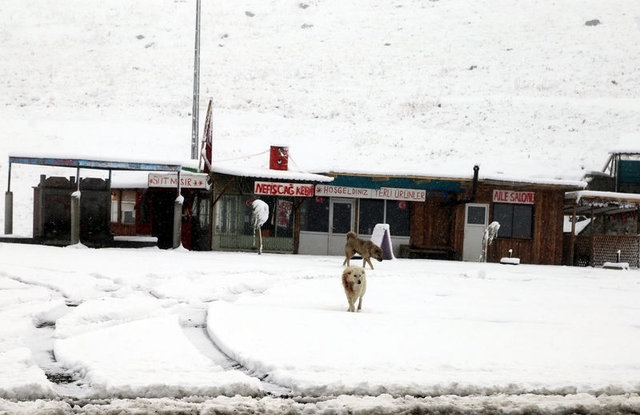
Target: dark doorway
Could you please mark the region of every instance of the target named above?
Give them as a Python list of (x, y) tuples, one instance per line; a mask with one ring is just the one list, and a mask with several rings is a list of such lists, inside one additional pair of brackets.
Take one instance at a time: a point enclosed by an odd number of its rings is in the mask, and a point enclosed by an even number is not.
[(175, 189), (155, 189), (151, 192), (152, 204), (152, 235), (158, 238), (157, 244), (160, 249), (169, 249), (173, 247), (173, 228), (174, 206), (176, 198), (176, 193)]

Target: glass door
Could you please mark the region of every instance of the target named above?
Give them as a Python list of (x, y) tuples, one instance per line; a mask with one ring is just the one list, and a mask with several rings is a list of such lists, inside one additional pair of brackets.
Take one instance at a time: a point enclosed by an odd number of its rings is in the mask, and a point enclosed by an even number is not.
[(344, 247), (346, 240), (346, 233), (350, 231), (355, 231), (355, 199), (332, 199), (330, 204), (329, 221), (329, 238), (328, 251), (329, 255), (344, 255)]
[(482, 254), (482, 241), (485, 230), (488, 224), (489, 204), (472, 204), (470, 203), (465, 205), (465, 222), (463, 248), (463, 260), (479, 262)]

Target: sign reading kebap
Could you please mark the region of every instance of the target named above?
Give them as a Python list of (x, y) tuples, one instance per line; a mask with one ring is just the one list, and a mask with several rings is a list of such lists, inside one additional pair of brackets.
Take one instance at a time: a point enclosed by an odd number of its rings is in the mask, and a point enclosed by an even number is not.
[(254, 194), (259, 195), (305, 197), (321, 196), (330, 197), (330, 196), (341, 197), (398, 200), (409, 201), (426, 201), (426, 191), (419, 189), (409, 189), (382, 187), (378, 189), (360, 188), (339, 186), (323, 185), (315, 185), (309, 184), (264, 182), (256, 181), (254, 185)]

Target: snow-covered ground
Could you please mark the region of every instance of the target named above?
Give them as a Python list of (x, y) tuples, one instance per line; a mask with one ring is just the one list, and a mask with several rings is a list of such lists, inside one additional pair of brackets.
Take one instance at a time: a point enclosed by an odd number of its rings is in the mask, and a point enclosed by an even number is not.
[(69, 411), (74, 403), (92, 404), (97, 409), (190, 407), (210, 410), (214, 407), (265, 409), (275, 413), (279, 409), (337, 412), (360, 409), (389, 413), (415, 408), (455, 408), (472, 411), (493, 405), (506, 411), (524, 407), (551, 412), (565, 406), (604, 412), (620, 405), (640, 410), (640, 304), (640, 272), (588, 268), (470, 263), (447, 261), (396, 259), (376, 264), (376, 270), (367, 270), (368, 286), (361, 313), (347, 313), (347, 300), (341, 285), (342, 258), (337, 257), (144, 249), (88, 249), (80, 245), (63, 248), (0, 243), (1, 264), (0, 283), (0, 409), (35, 411), (51, 406)]

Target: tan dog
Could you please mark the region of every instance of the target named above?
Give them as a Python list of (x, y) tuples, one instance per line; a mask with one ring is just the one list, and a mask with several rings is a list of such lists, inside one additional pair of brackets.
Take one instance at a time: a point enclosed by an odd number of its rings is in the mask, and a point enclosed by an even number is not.
[(363, 266), (364, 268), (367, 262), (373, 271), (374, 268), (370, 260), (371, 256), (381, 262), (383, 253), (382, 249), (370, 241), (358, 238), (355, 232), (348, 232), (345, 247), (345, 254), (346, 258), (343, 264), (349, 266), (351, 257), (352, 257), (357, 253), (361, 255), (363, 259)]
[(366, 274), (364, 268), (357, 266), (349, 266), (342, 272), (342, 284), (349, 304), (348, 312), (355, 312), (355, 301), (359, 299), (357, 310), (361, 310), (363, 297), (366, 291)]

